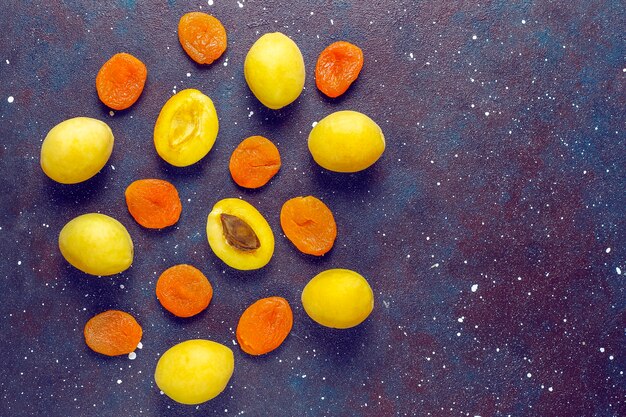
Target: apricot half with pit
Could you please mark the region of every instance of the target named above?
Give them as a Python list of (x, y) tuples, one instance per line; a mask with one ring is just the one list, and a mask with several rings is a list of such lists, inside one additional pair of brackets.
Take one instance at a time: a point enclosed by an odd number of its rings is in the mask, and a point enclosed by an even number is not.
[(208, 216), (206, 230), (209, 244), (213, 252), (225, 263), (233, 268), (241, 270), (252, 270), (261, 268), (269, 262), (273, 254), (274, 248), (274, 235), (267, 221), (255, 207), (243, 200), (234, 198), (227, 198), (217, 202)]

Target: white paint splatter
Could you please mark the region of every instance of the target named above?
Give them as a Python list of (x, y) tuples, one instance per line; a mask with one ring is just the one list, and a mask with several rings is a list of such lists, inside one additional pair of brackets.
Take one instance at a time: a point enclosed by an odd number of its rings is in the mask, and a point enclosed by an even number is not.
[(334, 25), (334, 23), (333, 19), (330, 19), (331, 26), (332, 25)]
[(115, 113), (113, 113), (115, 112), (111, 110), (109, 113), (110, 116), (113, 117)]
[(136, 355), (137, 356), (135, 352), (131, 352), (128, 354), (128, 358), (131, 360), (132, 360), (136, 359)]
[(121, 378), (120, 380), (119, 378), (117, 381), (117, 384), (121, 384), (122, 382)]
[(138, 349), (142, 349), (143, 347), (143, 346), (142, 342), (139, 342), (137, 346)]
[(605, 251), (607, 254), (611, 252), (611, 248), (609, 247), (607, 247)]
[(430, 269), (437, 268), (440, 266), (439, 263), (434, 263), (436, 264), (431, 265)]
[(211, 6), (215, 3), (214, 2), (213, 0), (208, 0), (208, 5)]
[(465, 318), (463, 315), (462, 317), (460, 317), (456, 320), (460, 323), (463, 323)]
[(14, 98), (13, 96), (9, 96), (7, 100), (9, 102), (7, 103), (12, 103), (14, 102)]
[(478, 288), (478, 284), (473, 284), (471, 287), (471, 291), (474, 292), (476, 292)]
[(226, 58), (223, 64), (223, 66), (226, 66), (224, 67), (228, 66), (228, 58)]
[(243, 8), (244, 6), (241, 2), (237, 1), (237, 3), (239, 7), (239, 8)]
[(526, 24), (526, 20), (523, 19), (521, 22), (522, 24)]
[(616, 272), (618, 275), (622, 275), (622, 271), (620, 267), (616, 267)]
[(188, 77), (191, 77), (191, 73), (187, 72), (189, 73), (186, 73), (187, 78)]
[(477, 38), (477, 35), (473, 35), (472, 38), (474, 40), (478, 39)]
[[(6, 64), (9, 65), (10, 63), (10, 62), (7, 58), (6, 60)], [(626, 69), (623, 71), (626, 72)]]
[(249, 118), (251, 118), (254, 113), (253, 111), (250, 111), (248, 115)]
[(315, 127), (318, 123), (319, 122), (316, 121), (312, 122), (312, 127)]
[(526, 378), (531, 378), (532, 376), (533, 375), (529, 372), (529, 374), (528, 372), (526, 376), (528, 377)]
[(486, 111), (485, 114), (485, 116), (489, 116), (490, 114), (490, 112)]

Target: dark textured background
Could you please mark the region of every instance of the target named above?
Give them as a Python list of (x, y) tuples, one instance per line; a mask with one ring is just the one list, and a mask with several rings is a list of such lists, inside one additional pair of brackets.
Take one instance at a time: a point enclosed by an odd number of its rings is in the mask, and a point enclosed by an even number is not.
[[(197, 416), (220, 415), (281, 416), (625, 416), (626, 321), (624, 220), (625, 194), (625, 10), (620, 0), (594, 1), (329, 1), (297, 2), (216, 0), (212, 7), (205, 1), (2, 1), (0, 13), (0, 166), (2, 270), (0, 416)], [(152, 376), (159, 355), (173, 344), (191, 338), (207, 338), (229, 345), (235, 351), (236, 369), (227, 390), (216, 399), (196, 407), (179, 406), (158, 392)], [(215, 101), (221, 129), (212, 152), (196, 166), (178, 170), (160, 160), (152, 145), (153, 124), (163, 103), (176, 91), (198, 87)], [(115, 133), (115, 147), (107, 168), (83, 185), (65, 186), (51, 182), (39, 168), (40, 145), (48, 130), (62, 120), (80, 115), (104, 119)], [(247, 274), (229, 269), (211, 253), (205, 237), (206, 216), (217, 199), (236, 196), (246, 199), (264, 212), (276, 235), (276, 252), (269, 266)], [(313, 163), (305, 143), (313, 122), (338, 109), (361, 110), (379, 123), (387, 137), (387, 150), (375, 167), (354, 176), (325, 172)], [(117, 276), (98, 279), (81, 273), (65, 263), (56, 246), (61, 227), (74, 216), (93, 210), (115, 216), (131, 231), (137, 253), (132, 268)], [(282, 30), (300, 45), (307, 67), (306, 89), (294, 105), (277, 112), (264, 109), (248, 91), (242, 69), (245, 52), (261, 33)], [(339, 331), (319, 327), (306, 316), (299, 301), (301, 289), (312, 275), (331, 267), (353, 268), (368, 278), (375, 292), (375, 308), (368, 321), (353, 330)], [(321, 260), (302, 255), (280, 234), (279, 209), (287, 198), (308, 193), (323, 199), (335, 213), (339, 234), (334, 249)], [(281, 348), (263, 357), (248, 357), (232, 344), (239, 314), (255, 299), (278, 294), (290, 300), (296, 316), (293, 331)], [(154, 295), (155, 280), (164, 269), (181, 261), (196, 264), (211, 280), (216, 294), (208, 310), (191, 320), (175, 319), (161, 308)], [(155, 176), (175, 183), (183, 200), (183, 216), (174, 229), (145, 231), (127, 213), (122, 192), (131, 181)], [(131, 109), (110, 116), (95, 94), (94, 79), (101, 64), (120, 50), (137, 55), (150, 69), (143, 96)], [(103, 357), (88, 350), (81, 330), (90, 316), (112, 307), (132, 312), (144, 328), (143, 346), (136, 359)], [(278, 143), (284, 167), (269, 185), (256, 192), (237, 188), (226, 171), (229, 154), (243, 138), (260, 133)], [(315, 88), (313, 70), (318, 53), (329, 43), (343, 38), (361, 46), (366, 63), (358, 81), (339, 100), (326, 100)], [(181, 14), (199, 9), (216, 15), (228, 29), (228, 51), (208, 68), (195, 65), (182, 51), (175, 31)]]

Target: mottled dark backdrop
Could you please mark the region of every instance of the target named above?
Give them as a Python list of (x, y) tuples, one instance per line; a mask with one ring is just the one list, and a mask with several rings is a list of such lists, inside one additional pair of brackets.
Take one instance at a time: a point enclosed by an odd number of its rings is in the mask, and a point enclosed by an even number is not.
[[(3, 0), (0, 15), (1, 248), (0, 303), (2, 370), (0, 408), (1, 416), (196, 416), (223, 415), (280, 416), (625, 416), (626, 247), (625, 242), (625, 13), (622, 1), (276, 1), (51, 1)], [(173, 344), (191, 338), (208, 338), (233, 347), (237, 368), (224, 394), (198, 407), (179, 406), (160, 394), (152, 379), (158, 356)], [(193, 86), (214, 99), (221, 129), (213, 151), (196, 166), (178, 170), (160, 160), (152, 145), (153, 124), (162, 105), (176, 91)], [(61, 120), (80, 115), (106, 120), (117, 138), (112, 156), (104, 171), (80, 186), (61, 186), (46, 178), (39, 168), (39, 147), (48, 130)], [(261, 272), (241, 273), (228, 268), (211, 253), (205, 237), (206, 216), (217, 199), (234, 196), (249, 200), (265, 214), (276, 235), (276, 256)], [(326, 172), (313, 163), (305, 143), (313, 122), (338, 109), (358, 109), (379, 122), (387, 138), (387, 150), (375, 167), (354, 176)], [(80, 273), (65, 262), (56, 247), (61, 227), (74, 216), (93, 210), (112, 215), (128, 227), (137, 248), (133, 267), (118, 276), (100, 279)], [(246, 87), (242, 69), (245, 52), (261, 33), (283, 31), (300, 45), (307, 67), (306, 90), (293, 105), (276, 113), (263, 108)], [(375, 308), (368, 321), (353, 330), (337, 331), (319, 327), (306, 316), (299, 301), (301, 289), (313, 275), (329, 267), (353, 268), (368, 278), (375, 292)], [(278, 211), (286, 198), (309, 194), (322, 198), (334, 211), (340, 231), (333, 251), (320, 260), (299, 254), (281, 234)], [(293, 331), (282, 347), (265, 357), (251, 358), (232, 345), (238, 316), (254, 299), (277, 294), (290, 300), (296, 316)], [(175, 319), (161, 308), (154, 295), (155, 279), (167, 267), (184, 261), (198, 266), (212, 281), (216, 293), (209, 309), (191, 320)], [(143, 230), (127, 213), (122, 192), (131, 181), (146, 177), (166, 178), (179, 188), (184, 212), (178, 226), (161, 232)], [(132, 109), (110, 115), (95, 94), (94, 77), (105, 59), (123, 50), (144, 60), (150, 72), (144, 93)], [(99, 356), (83, 345), (82, 328), (89, 317), (111, 307), (134, 313), (144, 328), (143, 348), (134, 360)], [(256, 192), (237, 188), (226, 171), (230, 153), (243, 138), (258, 133), (278, 143), (284, 167), (269, 185)], [(342, 39), (358, 44), (366, 55), (361, 77), (341, 99), (328, 101), (315, 89), (313, 71), (317, 55), (330, 42)], [(181, 14), (195, 9), (215, 14), (225, 25), (229, 38), (227, 53), (210, 67), (196, 66), (182, 51), (175, 31)]]

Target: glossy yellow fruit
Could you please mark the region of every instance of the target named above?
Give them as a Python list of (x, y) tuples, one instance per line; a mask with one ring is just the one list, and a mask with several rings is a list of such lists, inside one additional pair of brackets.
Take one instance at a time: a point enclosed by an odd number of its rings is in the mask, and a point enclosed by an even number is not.
[(382, 130), (374, 121), (364, 114), (354, 111), (338, 111), (327, 116), (314, 126), (309, 136), (308, 143), (309, 149), (315, 161), (324, 168), (333, 171), (347, 173), (357, 172), (368, 168), (378, 160), (385, 149), (385, 140)]
[(106, 164), (112, 152), (114, 141), (113, 133), (107, 124), (99, 120), (85, 117), (78, 117), (63, 121), (51, 129), (42, 143), (40, 161), (41, 166), (45, 174), (55, 181), (65, 184), (73, 184), (85, 181), (99, 172)]
[(124, 226), (114, 218), (98, 213), (89, 213), (77, 217), (67, 223), (60, 232), (58, 241), (60, 250), (64, 258), (76, 268), (91, 275), (104, 276), (116, 274), (125, 270), (132, 264), (134, 252), (132, 239)]
[(160, 390), (173, 400), (183, 404), (199, 404), (215, 398), (226, 388), (234, 370), (234, 356), (232, 350), (221, 344), (212, 341), (198, 339), (185, 341), (174, 346), (167, 350), (158, 361), (155, 372), (155, 381)]
[(364, 321), (369, 315), (373, 309), (374, 304), (373, 291), (364, 277), (354, 271), (345, 269), (331, 269), (323, 272), (311, 279), (302, 292), (302, 303), (305, 310), (310, 317), (319, 324), (329, 327), (341, 329), (353, 327)]
[(214, 144), (219, 130), (219, 124), (217, 115), (212, 99), (195, 89), (187, 89), (177, 93), (168, 100), (162, 108), (155, 125), (154, 134), (154, 142), (157, 152), (164, 160), (172, 165), (179, 167), (189, 166), (199, 161), (210, 151)]
[(270, 260), (274, 251), (274, 235), (267, 221), (259, 211), (246, 201), (234, 198), (228, 198), (217, 202), (208, 216), (206, 231), (209, 244), (214, 253), (225, 263), (233, 268), (241, 270), (249, 270), (258, 269), (266, 265)]
[(245, 59), (244, 66), (244, 75), (249, 87), (258, 100), (270, 109), (279, 109), (295, 101), (303, 90), (305, 79), (305, 69), (303, 57), (296, 43), (285, 35), (279, 32), (264, 34), (252, 45)]

